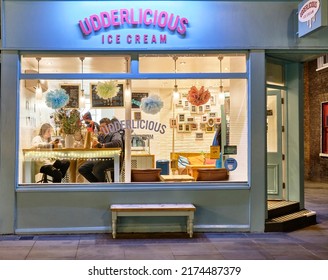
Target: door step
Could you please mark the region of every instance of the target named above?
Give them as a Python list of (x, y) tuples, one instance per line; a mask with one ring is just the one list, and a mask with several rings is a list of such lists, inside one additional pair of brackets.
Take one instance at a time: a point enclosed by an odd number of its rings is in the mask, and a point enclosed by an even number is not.
[(316, 212), (310, 210), (304, 209), (299, 209), (299, 202), (277, 201), (268, 201), (268, 218), (265, 223), (265, 232), (287, 232), (292, 231), (312, 225), (316, 224)]

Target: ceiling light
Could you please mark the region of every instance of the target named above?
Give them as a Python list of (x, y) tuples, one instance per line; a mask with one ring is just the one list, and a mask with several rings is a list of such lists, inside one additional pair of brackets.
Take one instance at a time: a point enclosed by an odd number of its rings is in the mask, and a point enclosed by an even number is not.
[[(80, 108), (84, 108), (85, 106), (85, 97), (83, 85), (83, 78), (82, 76), (81, 85), (81, 93), (80, 97), (79, 106)], [(85, 58), (86, 57), (80, 57), (81, 62), (82, 66), (81, 65), (82, 70), (81, 68), (81, 72), (83, 75), (83, 62)]]
[[(42, 93), (43, 93), (41, 85), (40, 80), (38, 80), (37, 83), (35, 91), (36, 97), (36, 99), (40, 100), (41, 98), (42, 100)], [(38, 63), (38, 75), (39, 73), (39, 63), (41, 59), (42, 58), (38, 57), (36, 59)]]
[[(178, 89), (177, 81), (175, 78), (175, 83), (173, 91), (173, 99), (175, 100), (179, 99), (180, 95)], [(177, 61), (178, 57), (177, 56), (173, 56), (174, 63), (175, 69), (175, 75), (177, 72)]]

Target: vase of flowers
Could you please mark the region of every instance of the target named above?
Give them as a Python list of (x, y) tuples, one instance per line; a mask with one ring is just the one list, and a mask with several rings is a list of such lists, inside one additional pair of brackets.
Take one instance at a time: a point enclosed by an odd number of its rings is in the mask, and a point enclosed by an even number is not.
[(73, 110), (67, 109), (62, 108), (58, 110), (57, 110), (54, 116), (55, 118), (55, 124), (60, 128), (60, 132), (65, 135), (64, 136), (65, 142), (65, 147), (68, 148), (73, 147), (74, 143), (74, 134), (80, 131), (82, 126), (80, 119), (80, 112), (75, 109), (71, 109)]

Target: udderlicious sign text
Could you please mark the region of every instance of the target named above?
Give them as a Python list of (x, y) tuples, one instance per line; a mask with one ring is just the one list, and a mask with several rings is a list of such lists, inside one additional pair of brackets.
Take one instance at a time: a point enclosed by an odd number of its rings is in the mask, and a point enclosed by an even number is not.
[[(156, 30), (167, 31), (171, 34), (184, 38), (186, 35), (189, 19), (166, 11), (162, 11), (150, 9), (124, 9), (115, 9), (108, 11), (104, 11), (97, 14), (93, 14), (78, 22), (81, 31), (84, 37), (87, 38), (102, 31), (107, 32), (107, 34), (102, 34), (100, 44), (119, 44), (123, 43), (132, 44), (166, 44), (168, 40), (167, 33), (151, 32)], [(112, 34), (111, 31), (122, 30), (126, 28), (130, 29), (142, 29), (143, 31), (135, 33), (124, 32)]]

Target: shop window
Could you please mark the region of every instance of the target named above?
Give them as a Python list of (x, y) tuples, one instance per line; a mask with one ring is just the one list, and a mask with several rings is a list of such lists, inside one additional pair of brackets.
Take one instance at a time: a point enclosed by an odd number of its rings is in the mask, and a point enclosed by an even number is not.
[[(117, 118), (122, 128), (128, 131), (124, 136), (130, 143), (129, 156), (130, 162), (125, 161), (120, 167), (119, 178), (113, 177), (114, 170), (106, 170), (105, 180), (112, 181), (129, 182), (129, 169), (140, 168), (162, 168), (162, 175), (189, 175), (191, 184), (197, 177), (197, 169), (202, 168), (219, 168), (228, 169), (227, 176), (222, 176), (225, 181), (238, 182), (248, 180), (248, 100), (246, 79), (163, 79), (143, 80), (133, 79), (127, 83), (127, 80), (106, 80), (85, 78), (81, 80), (48, 80), (42, 94), (42, 99), (37, 99), (34, 86), (26, 85), (34, 80), (20, 80), (20, 101), (19, 184), (44, 183), (39, 164), (44, 160), (65, 159), (70, 160), (70, 167), (61, 182), (66, 183), (89, 183), (79, 172), (79, 167), (87, 158), (102, 159), (109, 156), (95, 150), (85, 156), (86, 149), (99, 132), (99, 128), (90, 133), (82, 116), (89, 112), (93, 121), (99, 124), (102, 118)], [(74, 131), (72, 152), (66, 154), (69, 141), (59, 116), (64, 110), (49, 107), (49, 93), (63, 89), (69, 96), (68, 102), (64, 107), (66, 115), (75, 112), (79, 114), (78, 121), (79, 127)], [(43, 123), (51, 124), (52, 139), (60, 139), (57, 143), (46, 148), (45, 153), (42, 147), (31, 149), (31, 141), (39, 132)], [(103, 96), (97, 92), (99, 83), (107, 83), (110, 88), (114, 83), (117, 90), (115, 97)], [(58, 73), (66, 73), (71, 71), (60, 69), (66, 64), (60, 61)], [(195, 94), (207, 97), (197, 104)], [(86, 59), (83, 66), (88, 69), (90, 61)], [(97, 56), (96, 61), (91, 64), (95, 67), (99, 61)], [(158, 107), (157, 112), (152, 106), (156, 103)], [(85, 102), (81, 103), (82, 91)], [(94, 68), (95, 73), (102, 72), (98, 69)], [(148, 102), (153, 105), (147, 107)]]
[(322, 112), (322, 120), (321, 124), (322, 130), (321, 149), (321, 153), (326, 154), (328, 154), (328, 102), (324, 102), (323, 101), (321, 110)]
[[(237, 72), (244, 73), (246, 72), (246, 54), (223, 54), (180, 54), (178, 55), (141, 55), (139, 59), (140, 63), (139, 70), (142, 73), (171, 73), (175, 70), (175, 66), (173, 57), (178, 57), (177, 63), (177, 67), (176, 72), (179, 73), (214, 73), (218, 72), (225, 73), (233, 73)], [(223, 57), (222, 64), (220, 64), (220, 58)]]
[[(22, 73), (38, 73), (38, 69), (40, 73), (81, 73), (81, 57), (85, 58), (84, 59), (84, 73), (127, 73), (127, 63), (126, 61), (129, 56), (108, 56), (100, 55), (86, 56), (85, 54), (77, 55), (66, 55), (62, 54), (54, 56), (55, 55), (47, 55), (41, 54), (37, 56), (33, 55), (33, 56), (25, 54), (26, 55), (22, 55), (21, 62), (21, 67)], [(37, 58), (40, 58), (39, 65), (39, 70), (38, 67), (38, 63)]]

